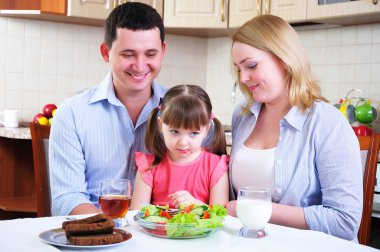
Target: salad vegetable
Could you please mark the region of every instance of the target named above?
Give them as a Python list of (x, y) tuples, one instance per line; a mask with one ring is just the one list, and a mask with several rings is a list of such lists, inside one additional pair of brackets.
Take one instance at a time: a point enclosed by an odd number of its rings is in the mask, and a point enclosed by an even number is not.
[(140, 211), (141, 218), (145, 221), (161, 224), (166, 224), (165, 227), (166, 236), (171, 237), (188, 237), (201, 236), (211, 231), (212, 229), (223, 226), (222, 223), (227, 215), (227, 210), (222, 206), (217, 204), (212, 206), (206, 205), (201, 205), (191, 204), (181, 206), (178, 212), (174, 214), (171, 212), (168, 206), (160, 206), (150, 205), (143, 207)]

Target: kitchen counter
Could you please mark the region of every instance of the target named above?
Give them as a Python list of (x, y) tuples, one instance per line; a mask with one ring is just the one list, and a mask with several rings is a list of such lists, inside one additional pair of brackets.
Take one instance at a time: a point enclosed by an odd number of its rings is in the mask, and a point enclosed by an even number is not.
[(29, 127), (26, 127), (22, 125), (21, 127), (15, 128), (10, 128), (0, 127), (0, 137), (2, 137), (14, 139), (31, 139), (31, 135)]

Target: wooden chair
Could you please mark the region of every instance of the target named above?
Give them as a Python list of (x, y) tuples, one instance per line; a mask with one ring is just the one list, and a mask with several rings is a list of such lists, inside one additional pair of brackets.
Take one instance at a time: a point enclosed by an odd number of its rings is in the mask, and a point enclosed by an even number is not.
[(379, 153), (380, 139), (380, 134), (375, 134), (371, 136), (358, 137), (361, 151), (362, 155), (363, 173), (363, 209), (362, 218), (358, 234), (358, 239), (360, 244), (367, 245), (369, 244), (370, 235), (371, 227), (371, 223), (373, 203), (374, 191), (376, 176), (376, 172), (378, 160)]
[(48, 164), (48, 141), (50, 133), (50, 126), (46, 126), (31, 122), (29, 126), (31, 131), (34, 164), (35, 182), (37, 205), (37, 216), (40, 217), (51, 216), (51, 205), (50, 192)]

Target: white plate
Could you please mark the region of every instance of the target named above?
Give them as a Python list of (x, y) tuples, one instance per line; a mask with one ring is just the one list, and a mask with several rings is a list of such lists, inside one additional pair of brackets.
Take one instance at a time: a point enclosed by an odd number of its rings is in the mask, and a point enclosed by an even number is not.
[(61, 228), (56, 228), (58, 229), (53, 229), (46, 231), (43, 232), (39, 234), (39, 238), (44, 242), (52, 245), (64, 247), (75, 248), (102, 248), (116, 246), (124, 243), (130, 239), (131, 239), (132, 235), (132, 234), (124, 230), (120, 229), (114, 229), (114, 232), (121, 233), (123, 237), (123, 241), (119, 243), (100, 245), (72, 245), (66, 237), (65, 231)]

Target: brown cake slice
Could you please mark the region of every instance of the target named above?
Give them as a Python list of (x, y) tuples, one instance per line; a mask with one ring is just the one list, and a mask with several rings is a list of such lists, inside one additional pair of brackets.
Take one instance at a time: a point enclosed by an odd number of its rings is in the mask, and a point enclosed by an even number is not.
[(123, 241), (123, 237), (122, 234), (118, 233), (114, 233), (112, 234), (108, 234), (90, 235), (74, 236), (70, 236), (69, 239), (70, 243), (74, 245), (79, 245), (83, 246), (88, 245), (104, 245), (108, 244), (119, 243)]
[(101, 222), (89, 223), (70, 223), (65, 225), (65, 229), (66, 235), (68, 238), (72, 236), (90, 235), (99, 234), (113, 234), (114, 224), (113, 220), (110, 218), (105, 221)]
[(66, 221), (62, 223), (62, 228), (65, 229), (66, 225), (71, 224), (75, 224), (88, 223), (104, 222), (111, 218), (101, 213), (90, 217), (76, 220)]

